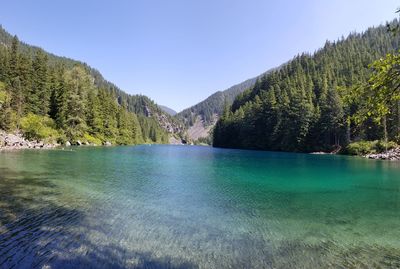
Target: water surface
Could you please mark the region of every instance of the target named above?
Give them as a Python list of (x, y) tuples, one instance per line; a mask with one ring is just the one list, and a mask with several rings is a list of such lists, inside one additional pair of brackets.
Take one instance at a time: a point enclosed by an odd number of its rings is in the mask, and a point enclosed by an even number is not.
[(184, 146), (138, 146), (102, 148), (74, 148), (70, 151), (54, 150), (7, 152), (0, 153), (0, 268), (400, 268), (400, 162), (386, 162), (347, 157), (216, 149), (206, 147)]

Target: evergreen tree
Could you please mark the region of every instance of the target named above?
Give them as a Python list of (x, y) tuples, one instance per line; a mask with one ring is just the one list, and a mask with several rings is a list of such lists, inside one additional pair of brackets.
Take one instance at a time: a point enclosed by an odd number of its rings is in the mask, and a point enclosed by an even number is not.
[(66, 128), (65, 130), (68, 138), (74, 141), (78, 139), (82, 139), (87, 129), (86, 121), (86, 109), (85, 111), (87, 92), (90, 85), (90, 77), (86, 73), (84, 69), (78, 66), (77, 66), (70, 70), (66, 71), (64, 75), (65, 85), (67, 93), (66, 102), (66, 110), (67, 110), (65, 122)]
[(42, 50), (38, 50), (33, 60), (32, 67), (32, 86), (31, 90), (28, 95), (28, 101), (29, 111), (42, 116), (47, 115), (49, 106), (50, 96), (50, 92), (48, 88), (49, 85), (47, 61), (47, 56)]
[[(292, 151), (330, 151), (338, 148), (352, 139), (395, 139), (400, 129), (400, 110), (397, 92), (397, 77), (397, 55), (389, 54), (398, 49), (400, 38), (387, 32), (384, 26), (370, 29), (362, 34), (353, 34), (336, 42), (327, 42), (323, 48), (312, 55), (306, 54), (299, 55), (289, 62), (258, 80), (251, 89), (245, 91), (237, 96), (229, 111), (225, 110), (224, 114), (217, 123), (214, 130), (214, 146)], [(340, 89), (352, 88), (356, 85), (364, 85), (368, 83), (368, 87), (363, 86), (361, 91), (353, 90), (357, 97), (348, 98)], [(356, 117), (366, 119), (357, 127), (347, 119)], [(374, 63), (372, 71), (367, 65), (372, 61), (388, 54), (386, 58)]]
[[(69, 59), (49, 54), (38, 48), (21, 43), (16, 36), (11, 37), (0, 26), (0, 42), (6, 46), (0, 46), (0, 129), (11, 131), (19, 128), (30, 138), (43, 139), (48, 135), (52, 139), (57, 136), (60, 141), (68, 140), (74, 143), (78, 140), (94, 144), (100, 144), (108, 141), (121, 144), (132, 144), (146, 142), (166, 143), (168, 139), (167, 133), (160, 125), (155, 116), (161, 111), (154, 102), (145, 96), (137, 95), (129, 95), (121, 91), (114, 85), (104, 80), (99, 72), (82, 63)], [(139, 113), (139, 118), (133, 113)], [(152, 136), (150, 140), (150, 130)]]

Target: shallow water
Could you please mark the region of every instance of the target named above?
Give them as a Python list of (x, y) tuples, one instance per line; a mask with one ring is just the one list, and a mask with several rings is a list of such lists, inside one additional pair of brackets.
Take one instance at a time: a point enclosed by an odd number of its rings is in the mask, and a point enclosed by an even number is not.
[(137, 146), (102, 148), (74, 148), (70, 151), (51, 150), (8, 152), (0, 153), (0, 268), (396, 268), (400, 268), (400, 162), (386, 162), (347, 157), (216, 149), (206, 147), (184, 146)]

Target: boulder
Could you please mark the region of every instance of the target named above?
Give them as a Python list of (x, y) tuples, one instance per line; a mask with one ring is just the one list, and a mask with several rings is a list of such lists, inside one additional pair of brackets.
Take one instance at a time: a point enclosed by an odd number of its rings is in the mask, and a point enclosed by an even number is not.
[(396, 160), (400, 160), (400, 148), (395, 148), (393, 149), (392, 149), (382, 153), (373, 154), (369, 154), (365, 156), (366, 158), (378, 160), (389, 160), (393, 161)]
[(37, 148), (35, 149), (42, 148), (52, 148), (56, 146), (56, 144), (50, 143), (45, 144), (43, 141), (32, 141), (26, 140), (20, 132), (10, 133), (5, 133), (4, 131), (0, 131), (0, 148), (6, 150), (24, 149)]
[(106, 146), (111, 146), (112, 145), (111, 142), (107, 141), (103, 144)]
[(72, 145), (71, 144), (69, 141), (66, 141), (65, 143), (65, 147), (66, 145), (67, 147)]

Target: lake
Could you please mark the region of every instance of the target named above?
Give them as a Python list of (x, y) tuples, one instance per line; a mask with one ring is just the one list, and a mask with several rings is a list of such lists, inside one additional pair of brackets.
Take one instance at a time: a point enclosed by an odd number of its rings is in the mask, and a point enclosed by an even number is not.
[(400, 268), (400, 162), (376, 161), (353, 157), (218, 149), (196, 146), (145, 145), (132, 147), (70, 148), (66, 150), (32, 150), (13, 152), (0, 152), (0, 268), (311, 268)]

